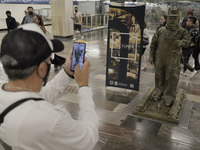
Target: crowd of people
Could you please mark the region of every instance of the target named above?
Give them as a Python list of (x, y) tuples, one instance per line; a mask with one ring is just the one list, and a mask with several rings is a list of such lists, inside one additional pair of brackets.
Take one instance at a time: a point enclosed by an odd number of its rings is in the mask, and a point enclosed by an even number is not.
[[(186, 71), (187, 70), (191, 71), (191, 75), (190, 78), (193, 78), (200, 69), (199, 58), (200, 48), (200, 44), (199, 24), (196, 17), (194, 17), (194, 15), (192, 11), (190, 11), (189, 13), (188, 11), (187, 17), (184, 18), (180, 25), (181, 27), (185, 29), (190, 33), (191, 39), (191, 43), (189, 47), (187, 48), (183, 48), (182, 51), (182, 57), (181, 61), (184, 67), (183, 66), (183, 71), (181, 71), (181, 74), (185, 76), (187, 76)], [(160, 19), (161, 24), (158, 26), (156, 32), (161, 28), (166, 26), (167, 24), (167, 16), (165, 15), (163, 15)], [(142, 56), (142, 63), (143, 61), (144, 67), (140, 70), (143, 70), (147, 68), (147, 66), (143, 55), (146, 47), (145, 45), (141, 54)], [(194, 60), (194, 67), (193, 67), (189, 64), (189, 60), (191, 57), (192, 56)], [(145, 25), (144, 32), (144, 39), (147, 38), (149, 39), (149, 36), (145, 36), (148, 35), (148, 31), (146, 31), (146, 27)]]
[[(34, 14), (34, 10), (32, 6), (30, 6), (24, 11), (25, 15), (22, 20), (21, 25), (31, 23), (36, 23), (42, 30), (46, 35), (46, 31), (42, 17), (42, 16), (35, 13)], [(12, 30), (16, 29), (16, 27), (20, 25), (15, 19), (15, 18), (11, 16), (11, 11), (7, 10), (9, 11), (6, 11), (7, 18), (6, 19), (7, 28), (8, 32), (12, 31)]]
[[(25, 15), (22, 20), (21, 25), (29, 23), (33, 23), (33, 22), (37, 24), (42, 30), (46, 35), (46, 31), (42, 16), (43, 15), (39, 15), (36, 13), (34, 13), (34, 10), (32, 6), (30, 6), (24, 11)], [(76, 33), (77, 29), (79, 31), (81, 35), (81, 39), (85, 39), (84, 38), (82, 30), (82, 16), (81, 12), (78, 11), (78, 7), (75, 7), (75, 12), (73, 17), (70, 18), (73, 19), (74, 25), (74, 29), (73, 40), (76, 40)], [(7, 18), (6, 19), (7, 28), (8, 32), (12, 31), (14, 29), (18, 26), (20, 25), (15, 19), (15, 18), (11, 16), (11, 11), (7, 10), (9, 11), (6, 11)]]

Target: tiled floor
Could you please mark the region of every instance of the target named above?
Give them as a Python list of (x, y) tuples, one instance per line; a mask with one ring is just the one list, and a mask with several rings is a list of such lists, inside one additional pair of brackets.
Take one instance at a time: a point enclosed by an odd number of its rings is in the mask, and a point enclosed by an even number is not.
[[(84, 37), (87, 44), (87, 52), (86, 56), (90, 62), (91, 66), (90, 80), (89, 84), (93, 91), (93, 98), (96, 105), (96, 110), (100, 123), (99, 132), (100, 136), (99, 141), (93, 150), (200, 150), (200, 81), (200, 72), (191, 80), (189, 78), (191, 72), (187, 72), (188, 76), (186, 77), (181, 76), (178, 87), (183, 89), (184, 93), (188, 94), (188, 101), (194, 101), (192, 113), (189, 125), (189, 129), (186, 129), (177, 124), (170, 123), (134, 115), (132, 113), (134, 107), (142, 98), (148, 90), (154, 83), (154, 67), (147, 62), (148, 69), (141, 72), (140, 88), (139, 92), (105, 87), (106, 62), (107, 46), (107, 29), (85, 33)], [(56, 104), (66, 109), (71, 113), (73, 118), (77, 119), (79, 110), (77, 92), (78, 88), (76, 82), (71, 82), (69, 86), (69, 93), (61, 98)], [(65, 57), (72, 48), (73, 42), (71, 39), (59, 39), (65, 44), (65, 50), (58, 54)], [(52, 66), (50, 77), (51, 79), (56, 73)], [(149, 46), (145, 52), (146, 58), (148, 61)], [(0, 32), (0, 41), (6, 33), (7, 32)], [(190, 63), (192, 64), (193, 60), (191, 58)], [(76, 38), (80, 38), (79, 34)], [(150, 32), (152, 35), (154, 32)]]

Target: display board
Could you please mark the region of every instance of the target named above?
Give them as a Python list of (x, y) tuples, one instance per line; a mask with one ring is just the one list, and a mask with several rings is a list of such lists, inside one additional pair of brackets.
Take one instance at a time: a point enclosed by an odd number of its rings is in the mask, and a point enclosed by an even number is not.
[(19, 4), (17, 3), (22, 4), (49, 4), (49, 0), (0, 0), (0, 3), (14, 3)]
[(130, 89), (138, 91), (139, 89), (140, 73), (141, 58), (140, 53), (142, 49), (142, 45), (143, 35), (144, 24), (145, 6), (126, 7), (110, 6), (109, 9), (109, 15), (108, 32), (107, 57), (106, 80), (106, 86), (110, 86), (122, 88)]

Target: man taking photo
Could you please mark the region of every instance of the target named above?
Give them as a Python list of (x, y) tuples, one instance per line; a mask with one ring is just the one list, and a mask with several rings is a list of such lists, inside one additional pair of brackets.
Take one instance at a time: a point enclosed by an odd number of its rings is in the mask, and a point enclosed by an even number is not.
[[(71, 66), (72, 50), (68, 55), (63, 69), (50, 81), (43, 88), (42, 86), (48, 77), (51, 65), (50, 60), (51, 53), (61, 52), (64, 48), (63, 44), (58, 40), (48, 40), (41, 29), (35, 24), (26, 24), (21, 26), (9, 33), (3, 38), (1, 46), (0, 58), (4, 69), (8, 77), (8, 82), (0, 85), (0, 139), (14, 150), (78, 150), (92, 150), (98, 140), (98, 119), (95, 110), (95, 106), (92, 97), (92, 91), (88, 86), (90, 67), (89, 61), (85, 60), (82, 69), (77, 65), (75, 69), (75, 74), (70, 69)], [(72, 119), (68, 111), (55, 107), (54, 105), (58, 99), (67, 93), (68, 84), (74, 75), (79, 86), (79, 90), (78, 94), (80, 111), (78, 120)]]

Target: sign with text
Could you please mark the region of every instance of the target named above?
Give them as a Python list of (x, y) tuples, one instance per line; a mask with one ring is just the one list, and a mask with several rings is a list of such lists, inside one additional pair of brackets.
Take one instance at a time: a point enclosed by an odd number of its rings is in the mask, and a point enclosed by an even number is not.
[(0, 3), (13, 3), (26, 4), (49, 4), (49, 0), (0, 0)]
[(129, 89), (135, 90), (139, 90), (140, 71), (141, 59), (140, 52), (142, 49), (142, 44), (144, 24), (145, 6), (126, 7), (110, 6), (109, 9), (109, 14), (108, 33), (107, 58), (106, 81), (106, 86), (110, 86)]

